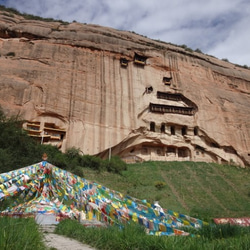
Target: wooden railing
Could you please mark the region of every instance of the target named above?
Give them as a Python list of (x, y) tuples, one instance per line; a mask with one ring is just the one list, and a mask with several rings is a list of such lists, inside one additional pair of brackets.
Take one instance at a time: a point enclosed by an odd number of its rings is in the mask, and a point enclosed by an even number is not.
[(170, 105), (158, 104), (150, 103), (149, 108), (151, 112), (166, 113), (171, 113), (185, 115), (194, 115), (195, 111), (193, 107), (188, 107), (174, 106)]

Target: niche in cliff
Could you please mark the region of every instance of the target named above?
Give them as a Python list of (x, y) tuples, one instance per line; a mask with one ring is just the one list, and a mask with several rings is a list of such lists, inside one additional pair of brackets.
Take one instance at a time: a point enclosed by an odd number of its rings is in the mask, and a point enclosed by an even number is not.
[(26, 38), (30, 40), (41, 39), (45, 38), (45, 37), (34, 34), (29, 33), (15, 30), (4, 29), (6, 30), (0, 30), (0, 38), (6, 38), (4, 39), (13, 38)]
[(135, 53), (134, 58), (134, 63), (137, 65), (141, 66), (145, 66), (146, 64), (147, 57), (143, 55), (138, 55), (140, 54)]

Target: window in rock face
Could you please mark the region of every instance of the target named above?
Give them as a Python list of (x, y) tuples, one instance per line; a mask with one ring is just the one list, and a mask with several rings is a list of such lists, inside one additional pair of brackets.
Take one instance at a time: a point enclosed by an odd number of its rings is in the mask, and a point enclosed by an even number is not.
[(155, 122), (150, 122), (150, 131), (155, 132)]
[(120, 61), (121, 66), (123, 67), (127, 67), (128, 65), (128, 60), (125, 58), (121, 58)]
[(198, 127), (196, 127), (198, 126), (194, 127), (194, 135), (197, 136), (198, 134)]
[(172, 77), (163, 77), (163, 83), (166, 85), (170, 85), (171, 83), (171, 81)]
[(187, 135), (187, 127), (185, 126), (183, 126), (181, 130), (183, 136), (186, 135)]
[(146, 65), (146, 63), (147, 57), (140, 55), (136, 53), (135, 52), (134, 59), (134, 63), (142, 66)]
[(161, 126), (161, 133), (165, 133), (165, 123), (162, 123)]
[(170, 127), (171, 135), (175, 135), (175, 128), (176, 127), (172, 126)]

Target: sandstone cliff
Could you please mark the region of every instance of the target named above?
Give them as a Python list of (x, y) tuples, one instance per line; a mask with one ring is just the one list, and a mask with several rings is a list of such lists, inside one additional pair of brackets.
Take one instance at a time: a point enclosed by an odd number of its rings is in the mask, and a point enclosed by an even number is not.
[(125, 161), (158, 160), (187, 160), (228, 163), (233, 162), (242, 166), (250, 165), (250, 70), (232, 64), (201, 53), (190, 52), (180, 47), (152, 40), (133, 33), (99, 26), (76, 23), (65, 24), (58, 22), (48, 22), (33, 20), (27, 20), (20, 16), (0, 11), (0, 104), (4, 110), (10, 114), (21, 112), (23, 118), (27, 121), (24, 125), (28, 132), (43, 143), (51, 143), (60, 147), (63, 151), (73, 146), (80, 149), (85, 154), (96, 154), (102, 157), (108, 157), (115, 154), (120, 155)]

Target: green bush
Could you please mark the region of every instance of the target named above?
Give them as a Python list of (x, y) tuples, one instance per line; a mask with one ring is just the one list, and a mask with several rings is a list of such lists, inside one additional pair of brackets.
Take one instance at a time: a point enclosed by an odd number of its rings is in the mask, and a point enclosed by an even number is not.
[(101, 158), (95, 156), (86, 155), (82, 156), (82, 157), (80, 161), (80, 165), (84, 167), (90, 168), (92, 169), (100, 172), (102, 170), (103, 166), (102, 167), (102, 162)]
[(84, 177), (84, 171), (83, 167), (79, 166), (74, 166), (71, 172), (76, 175), (82, 177)]
[(163, 189), (166, 185), (166, 183), (162, 181), (159, 181), (155, 182), (154, 186), (159, 190)]
[(193, 52), (193, 50), (192, 49), (188, 47), (189, 48), (184, 49), (189, 52)]
[[(66, 155), (65, 155), (60, 152), (53, 154), (52, 155), (48, 157), (48, 162), (49, 162), (54, 165), (60, 168), (67, 170), (69, 169), (68, 163), (68, 159)], [(46, 149), (45, 152), (47, 153)]]
[(75, 157), (79, 157), (80, 155), (80, 149), (78, 148), (73, 147), (66, 150), (66, 154), (70, 159), (71, 157), (71, 159)]
[(20, 15), (21, 13), (15, 9), (13, 8), (6, 8), (5, 6), (1, 5), (0, 6), (0, 10), (5, 11), (7, 11), (14, 14)]
[(56, 20), (52, 18), (44, 18), (39, 16), (31, 15), (33, 14), (22, 13), (17, 10), (13, 8), (6, 8), (5, 6), (1, 5), (0, 6), (0, 10), (10, 12), (8, 13), (12, 13), (14, 14), (23, 16), (25, 19), (32, 20), (39, 20), (47, 22), (50, 22), (57, 21), (63, 24), (68, 24), (70, 23), (60, 20)]
[(195, 52), (199, 53), (203, 53), (202, 52), (198, 47), (195, 51)]
[(119, 158), (121, 157), (116, 156), (112, 156), (110, 160), (109, 159), (105, 160), (104, 164), (106, 169), (107, 169), (108, 172), (112, 172), (114, 173), (121, 174), (123, 170), (124, 171), (127, 170), (127, 164), (123, 161)]
[[(22, 122), (19, 116), (15, 116), (8, 118), (5, 115), (0, 107), (0, 148), (1, 152), (0, 156), (1, 168), (1, 172), (9, 171), (18, 168), (28, 165), (32, 164), (40, 159), (37, 156), (36, 152), (37, 145), (35, 141), (27, 135), (27, 134), (21, 127)], [(41, 154), (40, 157), (41, 159)]]

